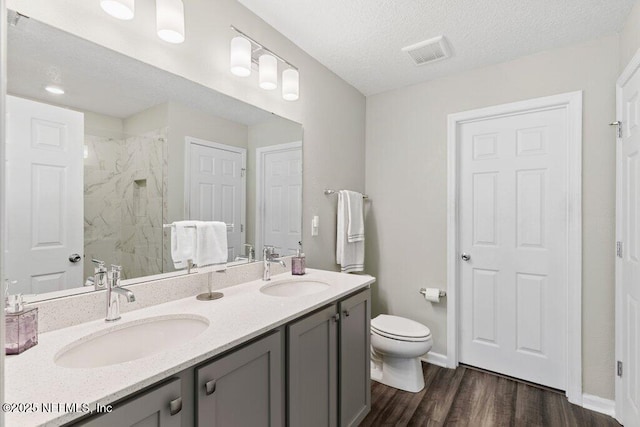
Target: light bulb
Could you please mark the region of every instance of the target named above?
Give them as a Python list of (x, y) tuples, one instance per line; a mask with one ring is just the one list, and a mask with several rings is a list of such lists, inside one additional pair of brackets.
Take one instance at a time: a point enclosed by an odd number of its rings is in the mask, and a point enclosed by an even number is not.
[(129, 20), (133, 19), (134, 15), (135, 8), (134, 4), (134, 0), (101, 0), (100, 4), (103, 10), (108, 14), (118, 19), (125, 20)]
[(182, 43), (185, 39), (184, 6), (182, 0), (156, 0), (157, 28), (157, 35), (163, 40), (173, 44)]
[(237, 76), (245, 77), (251, 75), (251, 42), (243, 37), (238, 36), (231, 39), (230, 60), (230, 71)]
[(61, 95), (65, 93), (64, 89), (58, 86), (50, 85), (49, 85), (45, 87), (45, 90), (50, 93), (56, 95)]
[(273, 56), (268, 54), (264, 54), (259, 57), (259, 86), (263, 89), (268, 90), (272, 90), (277, 88), (277, 59)]
[(291, 68), (284, 71), (282, 75), (282, 95), (284, 99), (290, 101), (294, 101), (298, 100), (299, 96), (299, 74), (297, 70)]

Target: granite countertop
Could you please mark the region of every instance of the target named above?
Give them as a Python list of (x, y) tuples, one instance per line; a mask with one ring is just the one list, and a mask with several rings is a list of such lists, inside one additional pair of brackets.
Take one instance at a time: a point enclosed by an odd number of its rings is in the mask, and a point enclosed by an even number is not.
[[(266, 295), (258, 291), (266, 282), (257, 280), (222, 289), (225, 296), (218, 300), (203, 302), (195, 300), (195, 296), (122, 314), (122, 320), (108, 324), (102, 319), (40, 334), (38, 345), (19, 355), (7, 357), (5, 369), (5, 403), (14, 405), (13, 411), (5, 412), (5, 421), (7, 426), (61, 425), (83, 416), (87, 412), (65, 412), (63, 405), (84, 404), (93, 410), (98, 405), (108, 404), (261, 335), (320, 307), (372, 284), (376, 279), (367, 275), (351, 275), (308, 268), (304, 280), (318, 280), (331, 284), (327, 290), (314, 294), (296, 297), (278, 297)], [(55, 364), (54, 358), (57, 353), (77, 340), (100, 331), (119, 327), (126, 322), (141, 322), (150, 317), (184, 315), (204, 316), (209, 322), (209, 327), (198, 336), (182, 343), (179, 336), (173, 348), (133, 361), (97, 368), (64, 368)], [(272, 276), (272, 281), (292, 278), (290, 273)], [(42, 404), (55, 403), (53, 412), (44, 412)]]

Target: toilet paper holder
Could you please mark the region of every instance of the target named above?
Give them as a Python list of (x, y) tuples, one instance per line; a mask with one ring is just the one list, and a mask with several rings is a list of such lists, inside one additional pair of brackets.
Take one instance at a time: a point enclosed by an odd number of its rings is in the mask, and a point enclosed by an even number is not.
[[(443, 290), (439, 290), (439, 297), (446, 297), (447, 294), (446, 291)], [(426, 293), (426, 288), (421, 288), (419, 291), (420, 294), (425, 295)]]

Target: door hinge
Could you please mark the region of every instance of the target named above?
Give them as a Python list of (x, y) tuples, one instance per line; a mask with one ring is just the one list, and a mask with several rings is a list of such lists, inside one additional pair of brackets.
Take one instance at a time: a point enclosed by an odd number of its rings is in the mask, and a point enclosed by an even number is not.
[(622, 377), (623, 371), (623, 362), (621, 361), (617, 361), (617, 376)]
[(623, 248), (622, 243), (621, 241), (617, 241), (616, 244), (616, 254), (619, 258), (623, 258)]
[(244, 226), (245, 225), (241, 224), (240, 229), (241, 232), (244, 232)]
[(622, 138), (622, 121), (616, 121), (609, 124), (611, 126), (616, 126), (617, 128), (617, 136), (618, 138)]
[(246, 173), (246, 168), (241, 168), (241, 177), (245, 177)]

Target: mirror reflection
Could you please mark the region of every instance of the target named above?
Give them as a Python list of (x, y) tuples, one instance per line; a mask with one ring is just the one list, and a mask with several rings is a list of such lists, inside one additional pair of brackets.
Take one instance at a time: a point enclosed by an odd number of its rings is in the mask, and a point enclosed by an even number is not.
[(16, 281), (11, 293), (39, 294), (82, 287), (94, 273), (94, 259), (122, 266), (122, 279), (133, 279), (177, 271), (171, 256), (171, 224), (184, 219), (226, 222), (229, 264), (260, 260), (263, 245), (275, 245), (282, 256), (294, 253), (301, 238), (302, 174), (302, 126), (144, 63), (109, 50), (26, 17), (17, 17), (8, 28), (8, 71), (7, 212), (6, 253), (7, 277)]

